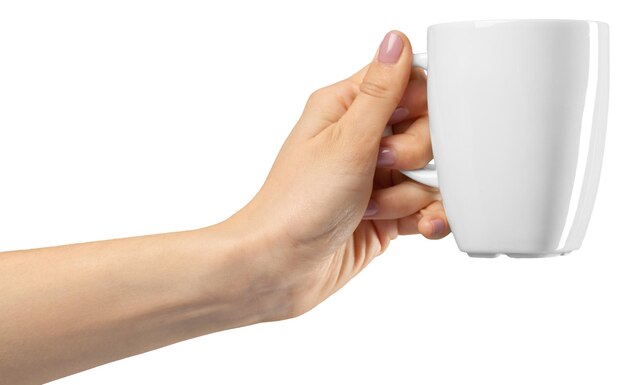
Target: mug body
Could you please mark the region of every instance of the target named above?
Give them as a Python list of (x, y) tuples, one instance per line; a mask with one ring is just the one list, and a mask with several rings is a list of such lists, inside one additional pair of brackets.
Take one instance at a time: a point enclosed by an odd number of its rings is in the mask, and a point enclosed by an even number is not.
[(428, 102), (433, 149), (443, 202), (458, 247), (473, 256), (493, 256), (501, 254), (517, 257), (543, 256), (566, 253), (580, 247), (589, 221), (600, 175), (607, 116), (609, 71), (608, 54), (608, 25), (598, 22), (567, 20), (512, 20), (447, 23), (431, 26), (428, 30)]

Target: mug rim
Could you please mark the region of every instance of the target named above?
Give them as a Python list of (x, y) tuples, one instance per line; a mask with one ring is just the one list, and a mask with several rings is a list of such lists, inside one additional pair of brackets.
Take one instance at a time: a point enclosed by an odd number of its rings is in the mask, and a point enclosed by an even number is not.
[(608, 27), (608, 23), (600, 21), (594, 20), (566, 19), (484, 19), (480, 20), (475, 20), (455, 21), (439, 23), (428, 26), (429, 31), (436, 28), (470, 26), (477, 28), (489, 27), (496, 24), (517, 23), (555, 24), (566, 23), (578, 24), (582, 23), (587, 24), (592, 24), (603, 25)]

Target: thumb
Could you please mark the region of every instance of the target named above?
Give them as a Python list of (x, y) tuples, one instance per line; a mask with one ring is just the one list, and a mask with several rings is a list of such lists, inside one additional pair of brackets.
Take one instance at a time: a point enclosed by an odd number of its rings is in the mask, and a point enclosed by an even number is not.
[(385, 37), (381, 43), (375, 58), (369, 67), (359, 86), (359, 91), (355, 99), (341, 119), (336, 128), (342, 130), (342, 134), (352, 139), (360, 138), (359, 143), (363, 140), (378, 144), (391, 115), (398, 105), (403, 95), (411, 74), (412, 58), (412, 50), (408, 38), (399, 31), (390, 31)]

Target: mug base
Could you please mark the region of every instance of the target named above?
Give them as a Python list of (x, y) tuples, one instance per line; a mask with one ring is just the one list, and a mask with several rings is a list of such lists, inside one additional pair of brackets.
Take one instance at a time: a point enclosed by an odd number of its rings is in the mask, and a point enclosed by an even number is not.
[(567, 255), (571, 252), (569, 251), (565, 252), (545, 253), (490, 253), (470, 252), (466, 253), (471, 257), (476, 258), (493, 258), (497, 257), (501, 255), (506, 255), (512, 258), (542, 258)]

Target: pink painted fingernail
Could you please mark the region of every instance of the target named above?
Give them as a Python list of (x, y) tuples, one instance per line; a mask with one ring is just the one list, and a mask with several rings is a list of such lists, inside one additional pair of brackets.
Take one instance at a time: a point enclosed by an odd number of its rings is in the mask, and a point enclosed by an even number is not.
[(366, 210), (364, 214), (364, 217), (369, 217), (375, 215), (378, 211), (378, 206), (376, 202), (372, 199), (370, 199)]
[(403, 107), (399, 107), (394, 110), (394, 111), (390, 117), (389, 122), (389, 124), (392, 124), (397, 123), (405, 119), (409, 115), (409, 111), (407, 108)]
[(403, 48), (403, 42), (399, 35), (393, 32), (388, 32), (381, 43), (379, 49), (378, 58), (379, 62), (384, 63), (390, 63), (388, 64), (396, 63), (399, 58)]
[(443, 233), (445, 228), (445, 224), (443, 220), (439, 218), (435, 218), (430, 221), (433, 231), (432, 235), (439, 235)]
[(387, 147), (381, 147), (379, 150), (377, 161), (377, 166), (382, 167), (386, 167), (391, 166), (395, 163), (396, 159), (395, 155), (392, 149)]

